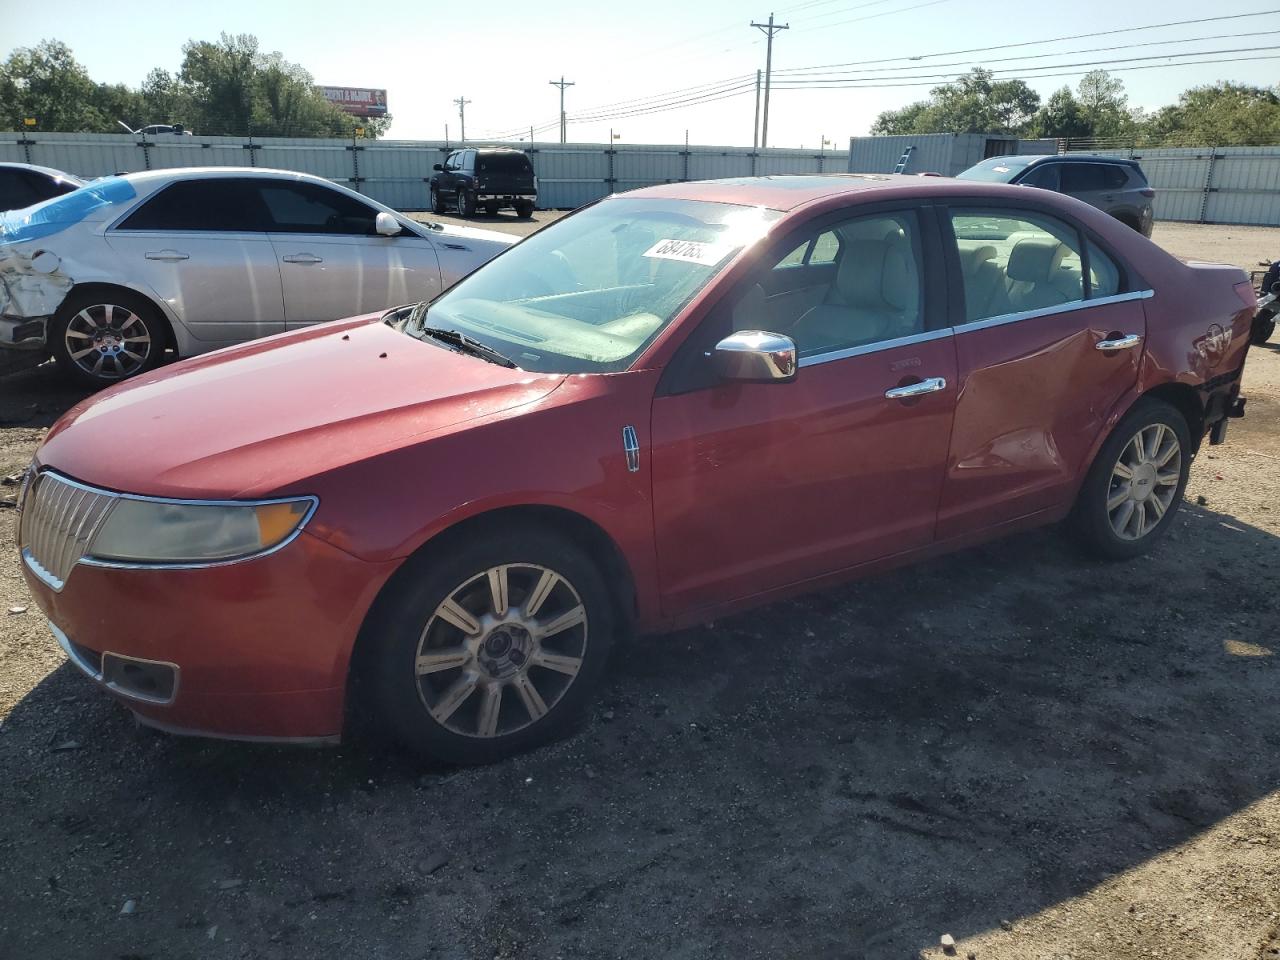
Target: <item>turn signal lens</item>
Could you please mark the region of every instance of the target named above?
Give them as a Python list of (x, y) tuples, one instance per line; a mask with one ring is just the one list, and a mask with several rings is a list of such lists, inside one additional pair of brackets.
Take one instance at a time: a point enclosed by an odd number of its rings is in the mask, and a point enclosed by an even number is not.
[(264, 548), (276, 545), (294, 532), (305, 517), (310, 507), (310, 501), (289, 501), (259, 505), (254, 508), (258, 525), (260, 542)]

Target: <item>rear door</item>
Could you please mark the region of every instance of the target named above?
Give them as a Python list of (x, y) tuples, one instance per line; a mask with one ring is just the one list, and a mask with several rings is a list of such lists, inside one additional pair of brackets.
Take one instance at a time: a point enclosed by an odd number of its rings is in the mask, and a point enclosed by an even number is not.
[(1061, 163), (1061, 183), (1060, 190), (1064, 193), (1104, 210), (1108, 210), (1115, 198), (1114, 194), (1115, 188), (1114, 179), (1108, 177), (1109, 165), (1084, 162)]
[(441, 289), (440, 267), (432, 242), (406, 228), (396, 237), (378, 235), (375, 226), (378, 210), (343, 192), (312, 182), (260, 178), (255, 183), (268, 219), (268, 236), (278, 262), (284, 297), (285, 324), (289, 329), (366, 313), (435, 296)]
[[(955, 335), (959, 379), (955, 419), (938, 519), (940, 541), (1069, 504), (1108, 415), (1137, 380), (1145, 335), (1144, 297), (1150, 294), (1135, 275), (1127, 274), (1121, 263), (1075, 225), (1048, 213), (1015, 205), (984, 205), (952, 206), (945, 217), (955, 275), (962, 278), (964, 309), (957, 309)], [(1100, 350), (1100, 343), (1125, 342), (1124, 348)]]
[(192, 335), (209, 349), (283, 331), (284, 309), (280, 274), (273, 249), (265, 231), (265, 218), (250, 178), (217, 177), (175, 181), (157, 192), (106, 231), (107, 244), (120, 256), (126, 276), (151, 289)]

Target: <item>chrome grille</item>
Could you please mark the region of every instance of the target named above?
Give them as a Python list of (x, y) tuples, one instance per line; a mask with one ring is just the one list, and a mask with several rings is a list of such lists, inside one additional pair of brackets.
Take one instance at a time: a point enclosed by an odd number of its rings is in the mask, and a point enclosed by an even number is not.
[(31, 570), (55, 590), (60, 590), (77, 562), (82, 559), (94, 535), (119, 499), (117, 495), (83, 486), (49, 472), (41, 472), (33, 479), (24, 499), (20, 521), (19, 543), (23, 558)]

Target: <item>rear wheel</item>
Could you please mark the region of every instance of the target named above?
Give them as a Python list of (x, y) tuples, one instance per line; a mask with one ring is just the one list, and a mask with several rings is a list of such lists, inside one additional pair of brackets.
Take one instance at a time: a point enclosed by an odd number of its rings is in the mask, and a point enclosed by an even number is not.
[(523, 201), (517, 203), (515, 207), (518, 216), (525, 219), (531, 218), (534, 210), (534, 204), (529, 201)]
[(1101, 449), (1084, 482), (1072, 517), (1076, 532), (1091, 551), (1107, 558), (1124, 559), (1146, 552), (1165, 531), (1181, 503), (1190, 468), (1192, 443), (1186, 420), (1177, 409), (1152, 397), (1140, 400), (1121, 421)]
[(160, 363), (167, 342), (166, 327), (155, 306), (141, 296), (123, 291), (74, 294), (62, 303), (50, 324), (49, 341), (51, 351), (60, 369), (73, 379), (87, 386), (101, 388), (150, 370)]
[(474, 215), (476, 211), (476, 200), (475, 195), (469, 192), (464, 189), (460, 188), (457, 195), (457, 211), (460, 216), (468, 218)]
[(1275, 332), (1276, 320), (1274, 315), (1264, 317), (1260, 315), (1254, 320), (1250, 338), (1251, 343), (1257, 345), (1265, 344)]
[(572, 729), (607, 660), (615, 624), (612, 604), (597, 564), (574, 544), (543, 528), (523, 527), (476, 538), (417, 562), (370, 627), (367, 664), (372, 696), (368, 701), (396, 738), (422, 756), (457, 763), (487, 763), (558, 738)]
[(436, 187), (432, 186), (430, 189), (430, 205), (432, 212), (438, 215), (446, 214), (447, 210), (445, 203), (441, 198)]
[(485, 210), (487, 215), (492, 217), (497, 215), (500, 209), (497, 203), (490, 202), (485, 204)]

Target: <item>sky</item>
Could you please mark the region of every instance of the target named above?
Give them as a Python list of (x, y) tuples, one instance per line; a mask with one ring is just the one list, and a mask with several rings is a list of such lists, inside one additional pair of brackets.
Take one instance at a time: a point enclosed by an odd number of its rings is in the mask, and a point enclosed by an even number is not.
[[(275, 2), (239, 0), (174, 5), (116, 0), (106, 8), (100, 1), (61, 0), (56, 18), (33, 16), (30, 0), (0, 0), (0, 56), (50, 37), (67, 43), (95, 80), (139, 85), (152, 66), (176, 71), (187, 39), (215, 39), (220, 32), (255, 34), (264, 51), (277, 51), (308, 70), (319, 84), (387, 88), (392, 139), (436, 139), (460, 137), (457, 97), (465, 98), (467, 139), (526, 138), (558, 140), (559, 90), (549, 82), (565, 77), (569, 142), (678, 143), (751, 145), (755, 107), (755, 71), (765, 66), (764, 33), (748, 25), (771, 15), (766, 2), (659, 0), (631, 3), (488, 0), (474, 7), (406, 0)], [(1093, 60), (1123, 81), (1132, 105), (1156, 110), (1190, 86), (1225, 80), (1268, 86), (1280, 79), (1280, 0), (1167, 0), (1124, 4), (1101, 0), (1054, 4), (982, 0), (773, 0), (776, 22), (790, 24), (773, 42), (774, 89), (770, 101), (769, 146), (844, 149), (850, 136), (866, 135), (878, 112), (924, 98), (932, 86), (972, 66), (986, 65), (1026, 79), (1043, 97), (1064, 84), (1074, 86)], [(829, 77), (842, 70), (862, 85), (835, 89), (783, 86), (799, 77)], [(694, 95), (705, 101), (646, 115), (635, 111)], [(1156, 29), (1153, 25), (1243, 13), (1264, 15)], [(1133, 27), (1143, 30), (1044, 44), (1035, 41)], [(1026, 45), (975, 53), (955, 52), (1009, 44)], [(830, 64), (853, 64), (825, 70), (787, 73)]]

